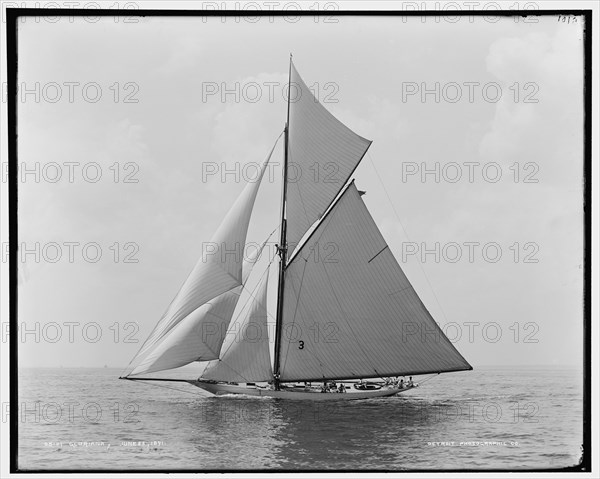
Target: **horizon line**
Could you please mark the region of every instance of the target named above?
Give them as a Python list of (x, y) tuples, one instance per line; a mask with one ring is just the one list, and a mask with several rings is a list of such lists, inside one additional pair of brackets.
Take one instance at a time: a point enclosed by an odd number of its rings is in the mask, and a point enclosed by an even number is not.
[[(556, 368), (565, 367), (572, 368), (581, 367), (584, 365), (576, 364), (548, 364), (538, 363), (536, 364), (483, 364), (473, 367), (473, 371), (478, 367), (535, 367)], [(89, 366), (71, 366), (59, 365), (57, 366), (17, 366), (16, 370), (23, 369), (95, 369), (124, 369), (128, 366), (112, 366), (107, 365)], [(177, 367), (170, 370), (178, 369)]]

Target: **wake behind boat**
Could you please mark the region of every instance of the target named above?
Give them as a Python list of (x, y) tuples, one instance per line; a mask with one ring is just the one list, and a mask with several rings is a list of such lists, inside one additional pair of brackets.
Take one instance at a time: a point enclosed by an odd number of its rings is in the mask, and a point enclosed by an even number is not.
[[(177, 368), (195, 362), (204, 363), (204, 370), (199, 378), (184, 381), (218, 396), (237, 395), (316, 400), (347, 400), (390, 396), (409, 390), (409, 386), (399, 382), (364, 382), (362, 378), (384, 378), (468, 370), (473, 369), (447, 338), (423, 304), (384, 240), (351, 176), (372, 143), (342, 124), (318, 102), (298, 73), (290, 57), (287, 120), (285, 125), (280, 232), (280, 240), (277, 246), (278, 265), (277, 302), (274, 337), (270, 337), (267, 326), (267, 303), (269, 266), (263, 271), (256, 287), (250, 292), (247, 285), (266, 243), (251, 255), (230, 253), (244, 246), (257, 192), (275, 146), (262, 164), (258, 178), (244, 188), (183, 285), (129, 366), (123, 379), (154, 380), (140, 375)], [(244, 289), (250, 293), (250, 299), (238, 308), (238, 301)], [(318, 256), (319, 246), (330, 245), (332, 255)], [(322, 388), (310, 386), (310, 382), (323, 383)], [(274, 342), (273, 359), (269, 345), (271, 338)], [(337, 390), (331, 390), (330, 383), (335, 381)]]

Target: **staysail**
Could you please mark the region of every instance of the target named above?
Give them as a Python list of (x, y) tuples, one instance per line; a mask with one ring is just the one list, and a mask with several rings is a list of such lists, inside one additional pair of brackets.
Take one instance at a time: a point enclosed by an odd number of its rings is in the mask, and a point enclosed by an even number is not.
[(275, 145), (261, 166), (258, 177), (253, 182), (248, 183), (226, 216), (189, 276), (161, 319), (132, 362), (133, 368), (129, 374), (138, 374), (176, 368), (197, 360), (210, 360), (218, 358), (228, 325), (232, 317), (241, 292), (241, 287), (253, 264), (243, 260), (247, 231), (255, 199), (263, 176), (274, 149)]
[(251, 382), (270, 381), (273, 375), (269, 350), (269, 339), (267, 327), (267, 302), (268, 268), (250, 305), (236, 330), (235, 335), (229, 346), (225, 347), (220, 359), (209, 364), (202, 375), (203, 378), (221, 381), (240, 382)]
[(372, 142), (360, 137), (338, 120), (318, 102), (300, 76), (292, 63), (289, 99), (289, 142), (288, 146), (289, 158), (287, 176), (287, 228), (288, 258), (311, 225), (321, 217), (350, 177)]
[(472, 368), (444, 335), (419, 298), (394, 257), (363, 202), (355, 186), (352, 182), (310, 236), (285, 270), (284, 312), (282, 320), (281, 381), (318, 380), (325, 378), (339, 378), (346, 379), (467, 370)]

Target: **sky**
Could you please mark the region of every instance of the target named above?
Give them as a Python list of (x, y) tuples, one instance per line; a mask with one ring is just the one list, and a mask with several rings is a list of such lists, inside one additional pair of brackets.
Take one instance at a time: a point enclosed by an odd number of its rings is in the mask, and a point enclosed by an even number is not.
[[(474, 366), (503, 365), (581, 366), (583, 355), (583, 28), (580, 18), (492, 18), (378, 17), (329, 18), (268, 19), (167, 17), (123, 18), (39, 20), (29, 18), (19, 25), (18, 161), (28, 172), (19, 183), (19, 240), (21, 248), (32, 252), (21, 258), (19, 293), (19, 367), (126, 366), (163, 313), (231, 205), (283, 129), (286, 116), (285, 87), (291, 51), (299, 73), (328, 109), (356, 133), (374, 142), (354, 175), (366, 205), (421, 299), (464, 357)], [(273, 154), (274, 167), (261, 186), (248, 238), (259, 243), (278, 225), (282, 152), (280, 143)]]

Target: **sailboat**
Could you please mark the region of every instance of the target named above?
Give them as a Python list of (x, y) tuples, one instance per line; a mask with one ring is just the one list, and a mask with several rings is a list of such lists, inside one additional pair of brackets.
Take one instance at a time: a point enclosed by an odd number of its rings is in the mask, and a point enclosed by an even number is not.
[[(371, 141), (359, 136), (332, 115), (314, 96), (299, 74), (290, 56), (286, 125), (283, 131), (284, 142), (280, 237), (274, 256), (278, 257), (278, 279), (274, 339), (269, 336), (267, 307), (268, 267), (243, 307), (239, 321), (231, 322), (242, 292), (263, 248), (248, 256), (229, 254), (245, 242), (257, 193), (275, 145), (262, 164), (257, 180), (247, 184), (210, 241), (211, 249), (205, 250), (166, 311), (129, 365), (122, 379), (154, 381), (184, 381), (218, 396), (238, 395), (322, 401), (360, 399), (391, 396), (411, 389), (415, 385), (397, 378), (473, 369), (439, 327), (422, 302), (389, 248), (362, 199), (362, 195), (351, 176), (371, 145)], [(201, 377), (188, 379), (142, 377), (150, 373), (175, 369), (196, 362), (205, 363)], [(320, 245), (334, 245), (334, 257), (315, 255)], [(270, 352), (270, 339), (274, 340), (274, 358)], [(328, 174), (314, 175), (315, 168)]]

